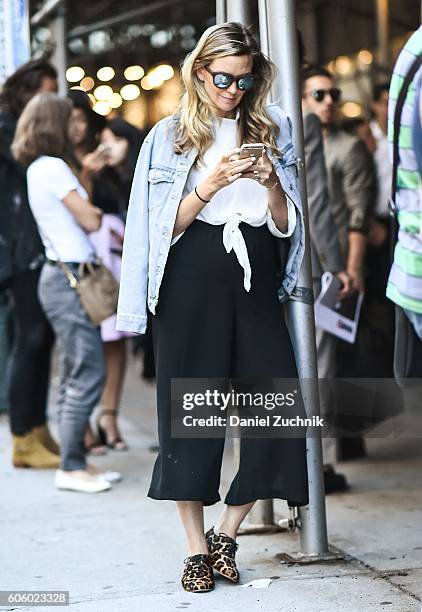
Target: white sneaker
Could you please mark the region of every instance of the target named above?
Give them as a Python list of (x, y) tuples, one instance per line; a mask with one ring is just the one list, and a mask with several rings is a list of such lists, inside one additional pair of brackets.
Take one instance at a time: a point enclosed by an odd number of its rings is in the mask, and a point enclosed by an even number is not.
[(114, 483), (118, 482), (122, 480), (122, 476), (120, 472), (114, 471), (104, 471), (94, 476), (97, 477), (95, 478), (104, 480), (110, 483)]
[(55, 474), (55, 486), (59, 489), (66, 490), (70, 490), (89, 493), (98, 493), (107, 490), (111, 488), (111, 484), (104, 479), (88, 475), (88, 477), (77, 477), (70, 472), (66, 472), (62, 470), (57, 470)]

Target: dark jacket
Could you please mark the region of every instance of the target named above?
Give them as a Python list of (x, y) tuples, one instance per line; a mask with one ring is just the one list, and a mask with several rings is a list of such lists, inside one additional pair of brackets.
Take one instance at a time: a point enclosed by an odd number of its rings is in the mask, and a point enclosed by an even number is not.
[(0, 288), (8, 285), (13, 275), (28, 269), (40, 266), (44, 258), (44, 251), (28, 201), (25, 170), (20, 164), (13, 159), (10, 148), (16, 128), (16, 119), (8, 113), (0, 110)]

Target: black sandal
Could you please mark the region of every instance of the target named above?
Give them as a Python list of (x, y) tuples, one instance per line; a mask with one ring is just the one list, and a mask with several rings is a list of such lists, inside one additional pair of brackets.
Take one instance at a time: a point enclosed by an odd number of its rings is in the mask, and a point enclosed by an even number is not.
[(235, 540), (226, 534), (224, 533), (215, 534), (213, 526), (205, 535), (210, 553), (212, 566), (215, 571), (232, 582), (239, 582), (239, 573), (235, 561), (235, 556), (238, 546)]
[(95, 435), (90, 426), (87, 426), (85, 433), (84, 439), (84, 443), (86, 454), (93, 456), (103, 456), (107, 454), (107, 446), (100, 440), (99, 436), (95, 436)]
[(185, 565), (181, 581), (184, 590), (192, 593), (199, 592), (208, 592), (214, 589), (214, 580), (210, 554), (197, 554), (186, 558), (184, 561)]
[(102, 416), (113, 416), (116, 420), (117, 414), (114, 410), (102, 410), (98, 417), (97, 422), (98, 435), (101, 442), (106, 446), (111, 449), (120, 451), (124, 451), (128, 450), (128, 446), (126, 442), (122, 439), (120, 435), (115, 436), (113, 439), (109, 440), (107, 436), (107, 431), (100, 423)]

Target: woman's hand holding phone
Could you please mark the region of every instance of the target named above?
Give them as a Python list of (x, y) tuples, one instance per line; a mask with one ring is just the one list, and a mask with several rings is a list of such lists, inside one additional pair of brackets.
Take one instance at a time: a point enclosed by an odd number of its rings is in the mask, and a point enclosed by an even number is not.
[(277, 175), (272, 163), (264, 149), (261, 157), (246, 171), (242, 175), (243, 178), (249, 178), (257, 180), (261, 185), (267, 188), (273, 187), (278, 181)]
[(198, 186), (201, 196), (208, 200), (212, 197), (222, 188), (231, 184), (243, 176), (245, 172), (251, 168), (256, 160), (252, 158), (241, 159), (239, 156), (240, 148), (229, 150), (219, 161), (207, 179)]

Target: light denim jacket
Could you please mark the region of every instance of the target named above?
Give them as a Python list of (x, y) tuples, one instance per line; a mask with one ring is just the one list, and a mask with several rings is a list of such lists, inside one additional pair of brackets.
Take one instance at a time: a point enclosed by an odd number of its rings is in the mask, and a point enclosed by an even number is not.
[[(146, 306), (154, 315), (158, 300), (160, 287), (168, 255), (178, 208), (189, 172), (197, 155), (196, 149), (183, 154), (176, 154), (173, 148), (176, 120), (174, 115), (162, 120), (155, 125), (144, 140), (138, 159), (133, 180), (129, 203), (123, 249), (121, 276), (116, 325), (118, 330), (140, 333), (145, 333), (147, 322)], [(278, 291), (280, 301), (286, 301), (296, 284), (304, 252), (304, 229), (301, 199), (297, 188), (295, 152), (291, 140), (291, 121), (277, 105), (268, 105), (268, 111), (280, 128), (276, 143), (281, 155), (277, 157), (268, 152), (284, 190), (295, 205), (298, 212), (295, 230), (290, 238), (290, 245), (281, 286)]]

